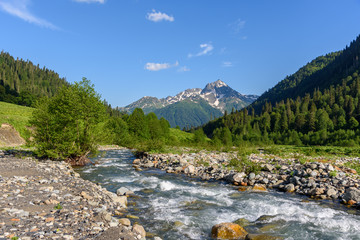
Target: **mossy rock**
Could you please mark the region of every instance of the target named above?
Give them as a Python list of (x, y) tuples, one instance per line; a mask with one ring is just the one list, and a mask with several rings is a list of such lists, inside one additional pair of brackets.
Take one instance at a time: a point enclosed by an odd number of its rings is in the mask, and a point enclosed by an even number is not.
[(263, 215), (261, 216), (257, 219), (256, 220), (255, 222), (269, 222), (277, 216), (271, 215)]
[(236, 220), (233, 222), (233, 223), (237, 224), (244, 228), (252, 224), (251, 223), (249, 220), (248, 220), (244, 218), (240, 218)]
[(247, 233), (240, 225), (233, 223), (221, 223), (212, 227), (211, 236), (215, 239), (232, 240), (239, 239), (243, 239), (246, 237)]
[(179, 221), (175, 221), (173, 224), (175, 228), (179, 228), (185, 225), (183, 222)]
[(248, 234), (245, 239), (246, 240), (281, 240), (285, 239), (283, 237), (267, 235), (268, 234)]

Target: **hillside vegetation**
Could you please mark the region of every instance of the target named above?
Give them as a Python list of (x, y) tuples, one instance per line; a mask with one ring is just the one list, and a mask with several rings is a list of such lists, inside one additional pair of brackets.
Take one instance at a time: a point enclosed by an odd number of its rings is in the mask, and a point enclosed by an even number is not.
[(29, 120), (31, 117), (34, 109), (29, 107), (21, 106), (4, 102), (0, 102), (0, 125), (4, 123), (7, 123), (12, 125), (20, 134), (23, 138), (28, 138), (30, 134), (28, 129), (27, 126), (29, 126)]
[(160, 109), (156, 109), (154, 112), (157, 116), (165, 118), (169, 122), (171, 127), (175, 127), (178, 126), (183, 129), (184, 128), (189, 129), (194, 126), (199, 126), (210, 121), (212, 119), (223, 115), (221, 111), (212, 107), (202, 99), (200, 99), (195, 102), (191, 100), (186, 100), (182, 101), (172, 104)]
[(360, 65), (359, 59), (360, 51), (360, 36), (358, 36), (356, 40), (352, 41), (344, 50), (328, 54), (324, 56), (321, 56), (315, 59), (301, 68), (295, 73), (281, 81), (272, 88), (260, 96), (251, 106), (259, 113), (266, 102), (274, 104), (283, 100), (290, 98), (294, 99), (298, 96), (303, 97), (308, 93), (313, 93), (314, 89), (318, 89), (322, 92), (332, 86), (334, 87), (342, 83), (343, 80), (347, 81), (351, 81), (354, 75), (358, 73)]
[(44, 67), (41, 69), (39, 65), (35, 65), (30, 61), (25, 61), (21, 59), (14, 59), (9, 53), (1, 52), (0, 55), (0, 101), (8, 102), (26, 106), (32, 106), (37, 97), (53, 97), (59, 88), (65, 85), (69, 85), (64, 78), (60, 78), (57, 73)]
[(241, 144), (242, 142), (287, 144), (304, 145), (330, 145), (351, 146), (360, 145), (360, 131), (359, 127), (360, 117), (360, 78), (359, 74), (360, 68), (359, 60), (360, 50), (360, 37), (359, 37), (342, 51), (317, 58), (294, 74), (282, 81), (273, 88), (259, 97), (257, 101), (249, 107), (241, 111), (220, 118), (205, 125), (203, 129), (207, 135), (224, 142), (223, 136), (218, 133), (223, 132), (231, 133), (232, 140), (237, 144)]

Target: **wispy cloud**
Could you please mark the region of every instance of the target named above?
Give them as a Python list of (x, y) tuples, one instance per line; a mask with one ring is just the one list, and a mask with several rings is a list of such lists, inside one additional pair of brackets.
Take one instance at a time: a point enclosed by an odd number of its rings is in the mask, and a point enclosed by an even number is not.
[(0, 9), (5, 12), (12, 15), (17, 17), (27, 22), (43, 27), (49, 28), (55, 30), (59, 30), (59, 28), (47, 21), (36, 16), (29, 11), (28, 7), (32, 1), (28, 0), (0, 0)]
[(233, 67), (233, 63), (229, 61), (225, 61), (222, 63), (222, 67)]
[(189, 69), (187, 66), (183, 66), (179, 68), (178, 71), (179, 72), (186, 72), (190, 71), (190, 67)]
[(241, 30), (242, 29), (245, 27), (246, 21), (239, 18), (239, 19), (236, 20), (236, 21), (229, 24), (230, 27), (235, 34), (238, 34)]
[(104, 4), (105, 2), (105, 0), (72, 0), (76, 2), (92, 3), (99, 3)]
[(152, 12), (147, 14), (146, 18), (149, 20), (154, 22), (167, 21), (173, 22), (175, 20), (173, 16), (170, 16), (165, 13), (157, 12), (153, 9)]
[(211, 53), (214, 48), (212, 44), (210, 43), (203, 43), (205, 44), (200, 44), (200, 48), (203, 49), (203, 50), (196, 54), (188, 54), (188, 58), (195, 57), (211, 54)]
[(146, 63), (145, 68), (146, 69), (150, 71), (157, 71), (167, 69), (178, 66), (179, 64), (178, 60), (175, 64), (165, 63)]

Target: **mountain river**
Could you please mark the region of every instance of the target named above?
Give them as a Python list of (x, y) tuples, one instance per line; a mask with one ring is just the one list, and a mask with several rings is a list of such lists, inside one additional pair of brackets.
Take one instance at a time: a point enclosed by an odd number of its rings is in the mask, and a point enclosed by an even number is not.
[[(114, 193), (119, 187), (125, 187), (133, 191), (139, 197), (135, 198), (130, 197), (128, 207), (129, 214), (139, 216), (138, 222), (144, 226), (147, 232), (154, 233), (165, 240), (194, 239), (211, 239), (210, 234), (213, 225), (223, 222), (231, 222), (243, 218), (256, 223), (248, 227), (249, 232), (269, 234), (295, 240), (302, 239), (342, 239), (346, 240), (353, 239), (360, 239), (360, 215), (358, 211), (327, 201), (312, 201), (305, 197), (271, 191), (267, 193), (259, 193), (239, 192), (234, 186), (221, 182), (206, 182), (196, 178), (192, 178), (181, 175), (169, 174), (156, 169), (146, 169), (142, 171), (135, 171), (132, 166), (132, 162), (135, 158), (129, 150), (110, 150), (103, 153), (93, 159), (99, 164), (82, 167), (76, 170), (85, 179), (98, 183)], [(263, 221), (255, 221), (260, 217), (265, 215), (270, 217), (263, 217)]]

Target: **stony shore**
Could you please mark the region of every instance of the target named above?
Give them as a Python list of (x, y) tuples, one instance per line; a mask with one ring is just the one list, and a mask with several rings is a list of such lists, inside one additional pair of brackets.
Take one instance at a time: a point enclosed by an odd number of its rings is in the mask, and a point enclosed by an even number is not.
[(142, 226), (125, 217), (126, 213), (127, 196), (122, 193), (115, 194), (91, 182), (81, 179), (78, 173), (74, 172), (71, 166), (63, 162), (48, 161), (39, 161), (30, 157), (26, 158), (17, 158), (10, 152), (0, 151), (0, 239), (19, 239), (23, 240), (38, 239), (123, 239), (131, 240), (144, 239), (146, 232)]
[(273, 155), (261, 154), (252, 154), (248, 157), (250, 161), (260, 167), (261, 171), (257, 172), (241, 172), (234, 170), (229, 167), (231, 160), (238, 159), (237, 153), (233, 152), (228, 153), (201, 151), (197, 153), (169, 154), (145, 154), (135, 160), (133, 164), (136, 169), (141, 170), (141, 168), (158, 168), (169, 173), (180, 173), (195, 177), (199, 177), (204, 180), (224, 180), (232, 184), (239, 186), (239, 191), (266, 191), (269, 189), (275, 189), (281, 191), (305, 195), (315, 199), (331, 199), (351, 206), (358, 209), (360, 208), (360, 180), (359, 176), (355, 170), (345, 167), (344, 163), (348, 161), (360, 161), (360, 158), (340, 158), (336, 160), (330, 161), (322, 159), (308, 158), (305, 163), (296, 158), (281, 158)]

